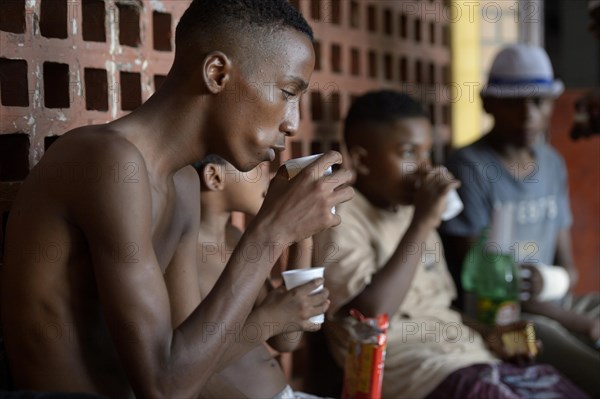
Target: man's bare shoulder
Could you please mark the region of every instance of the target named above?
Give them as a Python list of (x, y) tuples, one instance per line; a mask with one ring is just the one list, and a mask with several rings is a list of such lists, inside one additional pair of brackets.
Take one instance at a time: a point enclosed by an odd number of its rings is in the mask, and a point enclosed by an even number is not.
[[(175, 172), (174, 181), (178, 196), (189, 202), (192, 200), (200, 198), (200, 181), (196, 170), (191, 166), (187, 166)], [(195, 206), (199, 206), (199, 202), (195, 201)]]
[(47, 163), (55, 164), (76, 161), (80, 161), (82, 166), (90, 166), (92, 162), (113, 161), (124, 161), (143, 162), (143, 156), (139, 149), (130, 141), (117, 131), (114, 130), (108, 125), (95, 125), (82, 127), (69, 131), (56, 140), (52, 146), (44, 156), (40, 165), (44, 166)]
[(39, 181), (53, 186), (62, 190), (68, 196), (73, 194), (73, 188), (85, 190), (86, 187), (106, 189), (110, 191), (128, 188), (126, 183), (145, 184), (148, 180), (148, 174), (142, 152), (131, 142), (117, 132), (103, 125), (78, 128), (66, 133), (55, 142), (32, 172)]
[(117, 132), (110, 129), (109, 125), (98, 125), (79, 128), (66, 133), (53, 143), (42, 159), (31, 172), (26, 182), (26, 189), (23, 194), (23, 200), (31, 202), (34, 196), (45, 196), (55, 206), (47, 211), (61, 211), (66, 219), (78, 226), (85, 220), (96, 224), (106, 211), (112, 213), (112, 209), (122, 209), (124, 204), (135, 203), (140, 210), (148, 207), (151, 201), (149, 186), (149, 177), (142, 152), (130, 141)]

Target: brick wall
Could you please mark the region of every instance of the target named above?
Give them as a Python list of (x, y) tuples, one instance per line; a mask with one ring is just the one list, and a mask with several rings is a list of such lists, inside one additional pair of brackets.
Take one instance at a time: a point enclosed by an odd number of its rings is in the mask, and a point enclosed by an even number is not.
[(0, 131), (2, 144), (15, 151), (15, 161), (8, 166), (2, 163), (2, 181), (22, 179), (26, 168), (36, 164), (54, 137), (76, 126), (110, 121), (136, 108), (152, 94), (171, 64), (174, 45), (172, 37), (176, 22), (187, 5), (187, 1), (87, 0), (3, 0), (0, 19), (0, 74), (1, 82)]
[(315, 31), (317, 62), (310, 86), (302, 104), (301, 143), (291, 146), (292, 155), (319, 152), (331, 148), (338, 149), (342, 128), (342, 120), (354, 97), (368, 90), (385, 88), (402, 89), (421, 99), (431, 114), (438, 140), (437, 155), (449, 140), (450, 106), (449, 96), (450, 64), (448, 13), (447, 5), (440, 0), (415, 1), (345, 0), (320, 1), (316, 0), (291, 1), (301, 10)]

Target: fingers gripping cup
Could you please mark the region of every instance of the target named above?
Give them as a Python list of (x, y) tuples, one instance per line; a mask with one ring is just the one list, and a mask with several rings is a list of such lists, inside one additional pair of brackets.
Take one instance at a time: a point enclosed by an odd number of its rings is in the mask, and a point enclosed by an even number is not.
[[(324, 267), (316, 267), (318, 268), (300, 269), (284, 271), (282, 274), (286, 289), (290, 290), (301, 285), (303, 285), (318, 278), (323, 278)], [(314, 316), (309, 319), (313, 324), (322, 324), (324, 321), (324, 314), (319, 314), (321, 315)], [(323, 284), (315, 289), (312, 293), (320, 292), (323, 288)]]
[[(284, 162), (288, 175), (288, 179), (292, 179), (303, 169), (307, 166), (311, 164), (324, 154), (317, 154), (299, 158), (291, 159), (285, 162)], [(324, 172), (323, 176), (327, 176), (332, 174), (332, 168), (330, 165)], [(335, 208), (336, 207), (332, 207), (331, 211), (334, 215), (336, 213)]]

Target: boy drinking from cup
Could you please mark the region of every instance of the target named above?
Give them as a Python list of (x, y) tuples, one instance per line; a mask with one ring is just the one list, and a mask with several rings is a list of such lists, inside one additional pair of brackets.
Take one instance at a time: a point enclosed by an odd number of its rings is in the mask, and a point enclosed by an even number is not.
[[(201, 185), (201, 219), (198, 240), (200, 293), (203, 299), (208, 296), (223, 271), (241, 236), (242, 232), (230, 222), (232, 212), (237, 211), (253, 216), (257, 214), (263, 202), (269, 182), (269, 171), (265, 162), (248, 172), (240, 172), (224, 159), (214, 155), (210, 155), (194, 165), (200, 177)], [(327, 289), (312, 294), (322, 283), (322, 279), (311, 279), (312, 281), (289, 290), (282, 286), (275, 289), (267, 279), (256, 301), (255, 306), (243, 328), (248, 330), (247, 335), (255, 335), (254, 330), (276, 329), (283, 332), (270, 338), (267, 343), (278, 352), (288, 352), (294, 350), (300, 340), (303, 331), (313, 331), (319, 328), (310, 318), (323, 313), (329, 305)], [(206, 398), (236, 397), (292, 399), (301, 394), (304, 399), (312, 396), (292, 391), (280, 366), (270, 353), (266, 345), (261, 343), (241, 358), (213, 376), (208, 382), (202, 394)], [(288, 258), (290, 266), (295, 269), (305, 269), (311, 266), (312, 237), (291, 246)], [(246, 253), (246, 260), (250, 266), (255, 255)]]

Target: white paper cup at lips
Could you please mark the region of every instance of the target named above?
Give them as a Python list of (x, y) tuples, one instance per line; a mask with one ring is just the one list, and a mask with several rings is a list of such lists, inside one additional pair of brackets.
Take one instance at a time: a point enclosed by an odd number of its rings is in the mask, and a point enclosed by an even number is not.
[[(312, 163), (317, 159), (323, 155), (322, 152), (321, 154), (317, 154), (299, 158), (291, 159), (285, 162), (284, 162), (288, 175), (288, 179), (291, 179), (297, 175), (304, 168)], [(323, 176), (327, 176), (333, 173), (331, 165), (324, 171)], [(332, 207), (331, 211), (334, 215), (336, 212), (335, 207)]]
[(465, 208), (456, 190), (454, 189), (449, 191), (447, 195), (446, 201), (447, 203), (446, 208), (442, 215), (442, 220), (446, 221), (451, 219), (457, 216)]
[(543, 264), (534, 265), (539, 271), (543, 281), (543, 286), (542, 290), (536, 299), (542, 301), (549, 301), (561, 299), (567, 294), (570, 284), (570, 278), (568, 272), (563, 267)]
[[(282, 272), (282, 276), (287, 290), (290, 290), (301, 285), (303, 285), (318, 278), (323, 278), (324, 267), (315, 267), (317, 268), (302, 269), (290, 270)], [(324, 314), (319, 314), (321, 315), (314, 316), (309, 319), (313, 324), (322, 324), (324, 321)], [(320, 292), (323, 288), (323, 285), (319, 285), (312, 293)]]

